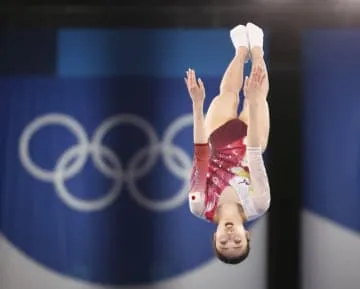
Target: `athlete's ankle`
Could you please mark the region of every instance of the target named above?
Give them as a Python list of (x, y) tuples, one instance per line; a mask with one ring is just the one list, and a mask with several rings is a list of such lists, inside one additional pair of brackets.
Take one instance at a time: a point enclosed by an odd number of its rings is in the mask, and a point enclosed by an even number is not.
[(236, 58), (237, 56), (239, 60), (244, 63), (246, 62), (248, 55), (249, 51), (250, 50), (246, 47), (241, 46), (236, 49)]
[(260, 47), (253, 47), (251, 50), (252, 63), (254, 64), (255, 63), (259, 64), (260, 62), (264, 62), (263, 57), (263, 49)]

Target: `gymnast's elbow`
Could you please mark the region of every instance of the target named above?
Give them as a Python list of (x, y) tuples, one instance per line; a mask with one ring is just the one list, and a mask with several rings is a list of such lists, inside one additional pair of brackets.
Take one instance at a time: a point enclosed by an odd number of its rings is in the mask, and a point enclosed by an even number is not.
[(267, 199), (265, 201), (262, 207), (261, 206), (262, 211), (264, 214), (270, 209), (271, 199), (270, 194)]
[(198, 217), (202, 218), (204, 211), (205, 207), (204, 202), (204, 200), (201, 193), (199, 192), (190, 192), (189, 195), (188, 204), (189, 202), (189, 208), (192, 214)]
[(259, 214), (265, 214), (270, 209), (271, 201), (270, 189), (266, 189), (262, 192), (262, 196), (256, 200), (255, 205), (256, 203), (256, 209)]

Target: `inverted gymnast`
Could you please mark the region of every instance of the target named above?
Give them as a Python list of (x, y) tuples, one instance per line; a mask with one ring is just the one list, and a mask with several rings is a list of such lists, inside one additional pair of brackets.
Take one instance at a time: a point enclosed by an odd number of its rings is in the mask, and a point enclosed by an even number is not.
[[(269, 110), (267, 102), (269, 87), (268, 75), (263, 57), (263, 30), (250, 22), (246, 26), (238, 25), (230, 31), (230, 37), (236, 51), (234, 56), (223, 76), (220, 86), (220, 94), (213, 99), (205, 116), (203, 110), (205, 95), (205, 88), (201, 79), (196, 79), (195, 71), (191, 69), (187, 70), (185, 81), (193, 104), (193, 122), (194, 154), (193, 169), (191, 177), (191, 189), (189, 195), (189, 204), (192, 214), (203, 219), (218, 224), (213, 237), (213, 243), (216, 255), (223, 262), (229, 264), (238, 264), (248, 257), (250, 249), (250, 235), (244, 226), (247, 222), (260, 218), (266, 213), (270, 205), (270, 191), (268, 179), (262, 155), (267, 146), (269, 131)], [(243, 109), (238, 117), (239, 94), (243, 83), (243, 72), (244, 64), (251, 57), (252, 65), (250, 76), (245, 78), (243, 91), (244, 95)]]

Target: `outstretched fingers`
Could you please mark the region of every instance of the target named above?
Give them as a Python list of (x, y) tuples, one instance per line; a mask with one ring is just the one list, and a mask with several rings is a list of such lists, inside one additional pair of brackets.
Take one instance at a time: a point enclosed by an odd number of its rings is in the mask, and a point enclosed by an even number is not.
[(258, 65), (256, 67), (255, 66), (251, 75), (253, 79), (253, 84), (259, 86), (262, 84), (266, 76), (266, 74), (262, 66)]
[(196, 77), (195, 71), (192, 69), (190, 69), (190, 75), (191, 85), (192, 87), (196, 87), (197, 86)]
[(198, 78), (198, 83), (201, 90), (205, 90), (205, 88), (202, 80), (200, 79), (202, 78)]
[(188, 69), (186, 72), (186, 74), (185, 81), (187, 86), (189, 90), (194, 88), (195, 86), (196, 88), (195, 74), (193, 70), (192, 69)]

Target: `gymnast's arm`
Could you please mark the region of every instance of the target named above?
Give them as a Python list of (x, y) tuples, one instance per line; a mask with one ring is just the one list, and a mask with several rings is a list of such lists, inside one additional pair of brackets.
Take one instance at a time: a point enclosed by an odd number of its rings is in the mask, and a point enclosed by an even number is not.
[(193, 134), (194, 150), (193, 165), (191, 177), (191, 186), (189, 196), (189, 206), (192, 213), (202, 219), (205, 209), (205, 197), (207, 181), (207, 176), (209, 157), (209, 151), (208, 140), (205, 129), (205, 125), (203, 109), (204, 109), (205, 90), (204, 85), (200, 78), (197, 81), (194, 69), (189, 69), (186, 73), (185, 82), (192, 102), (193, 116)]
[(201, 218), (205, 208), (205, 197), (207, 181), (207, 177), (209, 158), (209, 147), (205, 130), (203, 108), (203, 102), (199, 102), (193, 101), (193, 136), (194, 148), (193, 167), (191, 177), (191, 187), (189, 195), (189, 206), (192, 213), (197, 216)]
[(249, 103), (249, 122), (247, 138), (247, 156), (253, 193), (252, 198), (258, 214), (264, 214), (269, 208), (271, 199), (269, 182), (264, 163), (262, 154), (263, 150), (262, 146), (263, 136), (263, 129), (262, 129), (264, 120), (263, 118), (268, 116), (264, 112), (265, 107), (267, 104), (265, 99), (259, 99)]

